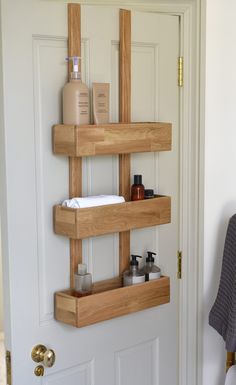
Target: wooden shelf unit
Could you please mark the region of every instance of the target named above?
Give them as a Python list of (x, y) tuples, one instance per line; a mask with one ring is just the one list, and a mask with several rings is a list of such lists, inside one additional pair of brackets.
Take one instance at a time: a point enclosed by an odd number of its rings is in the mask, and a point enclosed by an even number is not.
[[(126, 287), (122, 287), (122, 273), (129, 267), (130, 253), (130, 230), (133, 229), (167, 223), (171, 221), (171, 198), (164, 196), (158, 196), (149, 200), (130, 202), (130, 154), (137, 152), (166, 151), (171, 150), (171, 123), (131, 123), (131, 12), (126, 10), (120, 10), (120, 123), (115, 124), (74, 126), (66, 125), (55, 125), (53, 129), (53, 145), (54, 153), (69, 156), (70, 198), (82, 195), (82, 156), (91, 156), (109, 154), (119, 154), (119, 195), (124, 196), (126, 202), (118, 204), (88, 208), (76, 209), (67, 208), (60, 205), (54, 206), (54, 229), (57, 234), (65, 235), (70, 238), (70, 255), (71, 289), (55, 293), (55, 316), (57, 320), (76, 327), (81, 327), (170, 302), (170, 284), (168, 276), (156, 280)], [(117, 278), (94, 283), (92, 294), (82, 297), (75, 296), (74, 287), (74, 274), (77, 270), (78, 263), (82, 263), (82, 239), (85, 238), (119, 231), (120, 270)], [(80, 4), (68, 4), (68, 56), (81, 56)]]
[(54, 206), (54, 233), (66, 236), (72, 239), (82, 239), (95, 236), (117, 232), (163, 224), (170, 223), (171, 211), (171, 201), (170, 197), (164, 196), (156, 196), (155, 198), (145, 200), (128, 202), (88, 208), (78, 208), (80, 209), (69, 208), (59, 205)]
[(161, 277), (160, 279), (126, 287), (122, 287), (122, 280), (117, 278), (95, 284), (93, 294), (79, 298), (74, 296), (72, 290), (57, 292), (55, 296), (55, 313), (56, 319), (63, 322), (74, 326), (78, 328), (99, 322), (135, 312), (170, 302), (170, 285), (168, 277)]
[(160, 151), (167, 151), (171, 150), (171, 123), (146, 122), (148, 123), (117, 123), (102, 125), (84, 125), (80, 126), (60, 125), (55, 125), (53, 131), (53, 145), (54, 153), (64, 155), (76, 157), (101, 155), (116, 154), (124, 154), (141, 152)]

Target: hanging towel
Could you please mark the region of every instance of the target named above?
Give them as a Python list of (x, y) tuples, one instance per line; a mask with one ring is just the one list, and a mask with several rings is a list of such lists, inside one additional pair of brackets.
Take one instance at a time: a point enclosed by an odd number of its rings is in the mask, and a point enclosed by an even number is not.
[(227, 372), (225, 381), (225, 385), (235, 385), (236, 383), (236, 365), (232, 365), (234, 366), (231, 366)]
[(62, 206), (64, 206), (72, 208), (82, 208), (98, 206), (114, 204), (126, 202), (122, 196), (110, 195), (100, 195), (98, 196), (78, 197), (67, 200), (65, 200), (62, 204)]
[(220, 281), (217, 297), (209, 315), (209, 324), (218, 331), (218, 332), (224, 339), (227, 351), (236, 352), (236, 214), (230, 218), (227, 230), (224, 248), (222, 266)]

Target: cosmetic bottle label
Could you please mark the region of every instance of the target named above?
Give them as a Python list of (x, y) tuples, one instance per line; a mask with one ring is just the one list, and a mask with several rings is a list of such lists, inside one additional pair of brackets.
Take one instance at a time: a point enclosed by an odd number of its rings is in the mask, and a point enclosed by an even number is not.
[(88, 92), (81, 91), (78, 95), (78, 101), (79, 113), (81, 116), (88, 115), (89, 113), (88, 93)]
[(152, 272), (148, 274), (149, 278), (149, 282), (150, 280), (159, 279), (161, 276), (161, 272), (157, 272), (153, 273)]

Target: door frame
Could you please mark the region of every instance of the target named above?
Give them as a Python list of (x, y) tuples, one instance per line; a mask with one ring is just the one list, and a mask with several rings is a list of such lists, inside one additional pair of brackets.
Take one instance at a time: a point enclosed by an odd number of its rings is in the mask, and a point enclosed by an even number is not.
[[(199, 313), (198, 294), (200, 290), (198, 280), (199, 270), (200, 226), (199, 214), (201, 206), (199, 190), (200, 178), (200, 102), (200, 32), (201, 10), (200, 4), (201, 0), (186, 0), (185, 4), (180, 0), (174, 0), (168, 4), (162, 4), (160, 0), (147, 4), (145, 0), (99, 0), (95, 1), (85, 0), (75, 1), (85, 5), (96, 5), (124, 7), (128, 9), (149, 12), (154, 12), (179, 16), (180, 24), (180, 56), (184, 56), (184, 87), (179, 89), (180, 101), (180, 118), (179, 123), (180, 129), (180, 221), (179, 242), (183, 257), (182, 272), (182, 278), (179, 282), (179, 360), (179, 384), (184, 385), (200, 385), (201, 361), (199, 335)], [(5, 322), (4, 328), (6, 332), (10, 323), (10, 312), (4, 315)], [(0, 92), (0, 109), (3, 110), (3, 101), (2, 92)], [(4, 302), (8, 303), (7, 291), (4, 292)], [(3, 124), (3, 114), (1, 114), (0, 123)], [(0, 173), (5, 174), (3, 165)], [(5, 266), (5, 274), (9, 266)], [(177, 62), (176, 64), (176, 79), (177, 77)], [(2, 68), (0, 60), (0, 73)]]
[[(180, 129), (180, 218), (179, 243), (183, 258), (182, 265), (182, 278), (179, 282), (179, 385), (200, 385), (201, 379), (201, 342), (199, 337), (200, 331), (198, 294), (200, 290), (199, 283), (199, 259), (201, 223), (200, 212), (202, 203), (200, 199), (201, 185), (201, 172), (200, 163), (201, 159), (200, 146), (200, 76), (201, 0), (185, 0), (187, 1), (172, 0), (172, 3), (163, 4), (161, 0), (147, 4), (145, 0), (99, 0), (95, 1), (89, 0), (74, 1), (84, 5), (93, 5), (125, 7), (127, 9), (148, 12), (153, 12), (178, 16), (180, 21), (180, 54), (184, 59), (184, 87), (179, 88), (180, 103), (179, 107), (180, 117), (179, 121)], [(176, 78), (177, 76), (177, 62), (176, 64)]]

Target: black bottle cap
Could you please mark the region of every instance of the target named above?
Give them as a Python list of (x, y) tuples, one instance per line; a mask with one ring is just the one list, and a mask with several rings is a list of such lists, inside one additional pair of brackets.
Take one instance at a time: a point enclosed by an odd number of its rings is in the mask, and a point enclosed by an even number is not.
[(155, 259), (154, 259), (153, 255), (156, 255), (156, 253), (149, 251), (147, 252), (148, 256), (146, 259), (146, 262), (154, 262)]
[(142, 175), (134, 175), (134, 184), (142, 184)]
[(154, 197), (154, 190), (152, 189), (145, 189), (145, 197), (149, 198), (150, 197)]
[(142, 258), (142, 256), (136, 255), (131, 255), (132, 260), (130, 261), (130, 265), (133, 266), (138, 266), (139, 262), (135, 259), (138, 258)]

